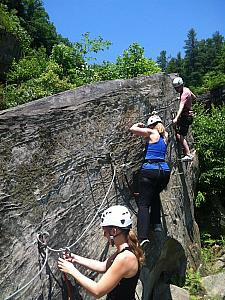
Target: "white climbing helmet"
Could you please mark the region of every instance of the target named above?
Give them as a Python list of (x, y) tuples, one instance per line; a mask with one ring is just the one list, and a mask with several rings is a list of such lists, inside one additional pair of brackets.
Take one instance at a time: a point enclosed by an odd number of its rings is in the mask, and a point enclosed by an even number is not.
[(157, 115), (155, 114), (151, 116), (150, 116), (147, 122), (147, 126), (149, 126), (153, 124), (158, 122), (162, 122), (161, 118)]
[(183, 79), (181, 77), (177, 77), (173, 79), (173, 86), (175, 87), (179, 87), (179, 86), (183, 85)]
[(132, 224), (131, 216), (130, 213), (126, 207), (121, 205), (116, 205), (110, 207), (103, 212), (101, 218), (101, 225), (102, 227), (107, 226), (116, 226), (122, 228), (130, 228)]

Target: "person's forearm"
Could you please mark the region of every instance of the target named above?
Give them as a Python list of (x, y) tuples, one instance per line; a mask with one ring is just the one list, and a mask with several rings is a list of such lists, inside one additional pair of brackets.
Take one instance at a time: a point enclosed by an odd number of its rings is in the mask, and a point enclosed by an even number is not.
[(137, 131), (135, 130), (139, 130), (141, 128), (145, 128), (145, 124), (138, 122), (140, 123), (136, 123), (134, 124), (130, 127), (130, 131), (133, 133)]
[(192, 92), (191, 91), (192, 97), (192, 99), (195, 100), (197, 98), (195, 94)]
[(176, 119), (180, 119), (179, 118), (183, 110), (184, 106), (182, 105), (180, 105), (176, 116)]
[(150, 132), (151, 134), (151, 130), (150, 128), (146, 128), (146, 127), (144, 123), (138, 123), (134, 124), (131, 128), (130, 126), (130, 130), (134, 135), (146, 137), (149, 136)]
[(97, 260), (91, 259), (86, 258), (78, 255), (73, 254), (73, 262), (83, 266), (94, 271), (101, 273), (106, 271), (106, 262), (102, 262)]

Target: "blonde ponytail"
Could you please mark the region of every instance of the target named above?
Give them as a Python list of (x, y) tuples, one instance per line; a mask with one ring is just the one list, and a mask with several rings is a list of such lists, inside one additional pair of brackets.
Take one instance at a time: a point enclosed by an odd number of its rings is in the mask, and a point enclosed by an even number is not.
[(157, 130), (159, 133), (164, 139), (167, 144), (168, 138), (168, 134), (166, 130), (165, 129), (164, 125), (160, 122), (156, 124), (154, 128), (157, 129)]
[(163, 136), (164, 138), (166, 131), (164, 125), (160, 122), (156, 124), (154, 128), (158, 130), (159, 134)]

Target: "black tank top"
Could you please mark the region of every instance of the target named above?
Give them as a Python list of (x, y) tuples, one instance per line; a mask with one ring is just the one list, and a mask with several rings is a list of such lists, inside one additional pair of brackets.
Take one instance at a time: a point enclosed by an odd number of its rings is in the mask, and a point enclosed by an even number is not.
[[(136, 287), (140, 273), (140, 267), (139, 267), (137, 272), (133, 277), (129, 278), (122, 278), (116, 287), (108, 294), (107, 295), (106, 300), (135, 300), (135, 293)], [(127, 250), (131, 251), (129, 247), (127, 247), (117, 254), (117, 255)]]

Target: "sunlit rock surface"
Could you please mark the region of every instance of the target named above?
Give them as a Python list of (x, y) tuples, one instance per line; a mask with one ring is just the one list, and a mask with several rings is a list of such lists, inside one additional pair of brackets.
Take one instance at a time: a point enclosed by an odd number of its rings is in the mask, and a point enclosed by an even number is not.
[[(127, 182), (132, 185), (133, 172), (137, 170), (141, 163), (143, 145), (143, 139), (132, 136), (128, 129), (136, 121), (146, 122), (148, 114), (153, 110), (157, 110), (162, 118), (170, 134), (170, 141), (168, 147), (168, 157), (171, 167), (171, 180), (166, 191), (162, 192), (162, 215), (163, 231), (159, 233), (150, 232), (151, 245), (146, 256), (146, 263), (140, 276), (143, 283), (143, 299), (157, 299), (157, 289), (160, 284), (183, 285), (187, 260), (195, 268), (199, 263), (199, 232), (194, 219), (193, 204), (194, 191), (198, 173), (198, 162), (196, 156), (192, 163), (181, 163), (170, 123), (174, 112), (177, 108), (176, 94), (172, 86), (170, 77), (164, 74), (157, 74), (152, 76), (104, 82), (85, 86), (0, 112), (0, 209), (1, 213), (0, 230), (0, 279), (1, 299), (5, 299), (29, 282), (37, 275), (45, 259), (39, 255), (36, 235), (40, 232), (48, 231), (47, 243), (50, 248), (48, 259), (48, 265), (38, 277), (17, 295), (15, 299), (62, 299), (62, 286), (60, 273), (57, 269), (58, 249), (73, 245), (72, 251), (85, 256), (102, 259), (107, 255), (108, 248), (99, 225), (101, 211), (110, 205), (118, 203), (127, 205), (132, 211), (135, 223), (136, 203), (130, 192)], [(85, 299), (94, 299), (84, 291), (80, 289)], [(86, 271), (86, 275), (93, 276), (92, 272)], [(189, 135), (189, 143), (193, 142)]]

